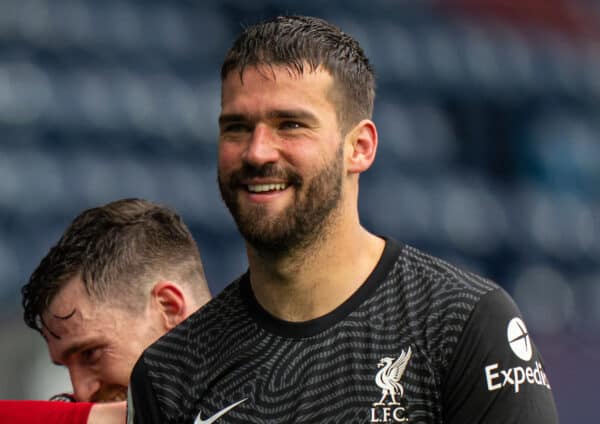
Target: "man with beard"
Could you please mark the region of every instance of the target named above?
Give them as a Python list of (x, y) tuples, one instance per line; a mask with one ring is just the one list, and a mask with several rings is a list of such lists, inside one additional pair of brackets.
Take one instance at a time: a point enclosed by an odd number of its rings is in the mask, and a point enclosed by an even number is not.
[[(0, 416), (11, 416), (11, 422), (40, 422), (85, 422), (89, 415), (90, 422), (123, 422), (125, 418), (125, 401), (110, 407), (93, 407), (90, 403), (124, 401), (133, 365), (146, 347), (187, 317), (211, 298), (197, 246), (189, 230), (178, 215), (170, 209), (144, 200), (124, 199), (85, 211), (75, 218), (57, 243), (42, 260), (22, 290), (25, 323), (41, 333), (47, 344), (52, 362), (68, 368), (73, 388), (73, 400), (87, 404), (70, 406), (61, 402), (17, 402), (0, 404)], [(16, 421), (15, 416), (22, 411), (29, 421)], [(116, 421), (113, 416), (120, 413), (122, 420)], [(56, 417), (56, 421), (48, 421), (48, 417)]]
[(325, 21), (309, 17), (280, 17), (245, 29), (226, 55), (221, 74), (222, 81), (218, 168), (220, 192), (246, 242), (249, 270), (210, 303), (145, 351), (132, 373), (129, 422), (137, 423), (338, 423), (390, 422), (433, 423), (557, 423), (557, 417), (552, 394), (537, 349), (532, 345), (516, 306), (499, 286), (403, 244), (373, 234), (361, 225), (358, 212), (359, 175), (372, 165), (378, 143), (376, 127), (371, 120), (375, 90), (372, 68), (357, 41)]

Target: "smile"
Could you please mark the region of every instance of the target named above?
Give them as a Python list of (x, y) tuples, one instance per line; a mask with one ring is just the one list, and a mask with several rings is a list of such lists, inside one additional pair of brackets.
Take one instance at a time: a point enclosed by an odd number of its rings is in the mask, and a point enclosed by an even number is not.
[(286, 184), (282, 183), (278, 183), (274, 184), (252, 184), (247, 186), (248, 191), (254, 193), (258, 193), (274, 191), (279, 191), (284, 190), (287, 186)]

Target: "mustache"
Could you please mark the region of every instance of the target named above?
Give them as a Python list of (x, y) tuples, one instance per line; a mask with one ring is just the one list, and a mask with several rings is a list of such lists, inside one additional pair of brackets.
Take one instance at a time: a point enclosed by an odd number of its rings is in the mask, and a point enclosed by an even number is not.
[(254, 178), (276, 178), (284, 181), (291, 185), (298, 186), (302, 185), (303, 180), (301, 176), (291, 170), (285, 169), (272, 163), (265, 164), (258, 167), (244, 162), (241, 169), (233, 172), (230, 176), (230, 186), (239, 186), (243, 184), (242, 181)]
[(110, 388), (103, 389), (96, 393), (92, 397), (91, 402), (100, 403), (109, 402), (122, 401), (127, 399), (127, 388), (119, 386), (114, 386)]

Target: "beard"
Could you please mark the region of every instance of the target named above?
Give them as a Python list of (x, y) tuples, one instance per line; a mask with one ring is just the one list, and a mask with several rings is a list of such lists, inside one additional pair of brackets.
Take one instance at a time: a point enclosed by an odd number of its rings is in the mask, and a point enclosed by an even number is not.
[[(231, 174), (229, 181), (225, 182), (219, 170), (218, 181), (222, 199), (232, 215), (240, 232), (247, 242), (259, 252), (273, 256), (282, 256), (294, 251), (306, 248), (327, 235), (327, 224), (336, 211), (342, 197), (343, 157), (343, 143), (341, 143), (332, 161), (324, 166), (317, 174), (307, 181), (294, 172), (279, 167), (271, 163), (258, 167), (244, 163), (241, 169)], [(267, 218), (265, 205), (241, 205), (236, 191), (246, 189), (240, 181), (255, 177), (281, 179), (295, 189), (294, 203), (288, 206), (275, 217)]]

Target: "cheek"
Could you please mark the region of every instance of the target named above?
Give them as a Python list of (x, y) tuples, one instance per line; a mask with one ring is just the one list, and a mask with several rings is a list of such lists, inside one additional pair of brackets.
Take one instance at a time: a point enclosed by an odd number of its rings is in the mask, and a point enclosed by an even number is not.
[(134, 350), (126, 350), (124, 351), (108, 353), (102, 362), (100, 368), (105, 380), (113, 384), (117, 384), (127, 386), (131, 373), (136, 362), (142, 352), (140, 351), (139, 353)]
[(108, 384), (113, 385), (117, 385), (125, 387), (129, 386), (129, 382), (135, 363), (134, 361), (133, 363), (122, 361), (117, 364), (115, 364), (111, 367), (107, 367), (105, 373), (104, 371), (105, 380)]
[(295, 169), (302, 173), (307, 179), (320, 174), (325, 169), (334, 166), (335, 153), (326, 148), (316, 148), (316, 146), (305, 146), (307, 147), (290, 149), (286, 158), (287, 162)]
[(242, 154), (242, 150), (240, 144), (230, 143), (223, 143), (219, 145), (218, 154), (218, 167), (220, 172), (226, 172), (231, 169), (237, 167), (241, 159)]

